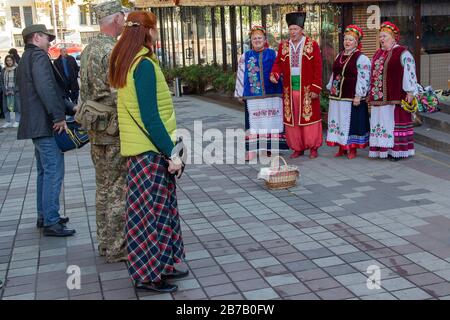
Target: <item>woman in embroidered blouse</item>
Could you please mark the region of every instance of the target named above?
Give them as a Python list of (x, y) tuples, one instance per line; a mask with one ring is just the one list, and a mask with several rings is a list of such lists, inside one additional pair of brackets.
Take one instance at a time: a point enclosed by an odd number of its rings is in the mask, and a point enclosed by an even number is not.
[(282, 91), (282, 83), (274, 84), (269, 80), (271, 69), (276, 57), (276, 53), (273, 49), (267, 48), (266, 35), (265, 29), (260, 26), (254, 26), (251, 30), (250, 36), (251, 36), (252, 49), (244, 53), (240, 59), (236, 83), (235, 96), (245, 101), (246, 154), (245, 159), (248, 161), (254, 159), (259, 151), (267, 151), (267, 155), (270, 156), (272, 151), (277, 152), (280, 150), (288, 150), (284, 130), (281, 95)]
[(328, 119), (327, 146), (339, 146), (339, 151), (334, 155), (337, 157), (347, 154), (348, 159), (352, 159), (356, 157), (358, 147), (362, 149), (368, 146), (369, 142), (369, 117), (367, 104), (365, 100), (370, 84), (370, 60), (361, 51), (361, 41), (363, 37), (362, 29), (356, 25), (350, 25), (345, 29), (344, 38), (344, 49), (336, 58), (333, 64), (333, 71), (326, 89), (330, 90), (330, 97)]
[(372, 72), (368, 103), (371, 108), (370, 133), (370, 146), (369, 157), (389, 158), (393, 161), (415, 155), (413, 133), (412, 115), (401, 107), (402, 100), (411, 103), (417, 90), (416, 68), (413, 56), (405, 47), (398, 45), (400, 30), (392, 22), (384, 22), (381, 26), (379, 35), (381, 48), (376, 52), (372, 60)]

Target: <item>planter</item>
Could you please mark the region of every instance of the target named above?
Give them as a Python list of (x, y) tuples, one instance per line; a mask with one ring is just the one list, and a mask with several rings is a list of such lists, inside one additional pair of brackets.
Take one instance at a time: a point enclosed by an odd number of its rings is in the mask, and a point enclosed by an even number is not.
[(183, 92), (183, 94), (193, 94), (194, 92), (194, 88), (188, 85), (184, 85), (182, 86)]

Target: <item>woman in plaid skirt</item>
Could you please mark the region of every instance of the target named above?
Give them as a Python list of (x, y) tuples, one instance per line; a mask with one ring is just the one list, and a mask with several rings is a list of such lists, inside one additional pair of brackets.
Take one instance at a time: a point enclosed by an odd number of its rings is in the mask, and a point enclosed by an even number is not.
[(174, 109), (170, 92), (152, 49), (153, 43), (157, 36), (157, 18), (152, 12), (136, 11), (129, 14), (121, 37), (111, 54), (109, 74), (111, 86), (118, 88), (118, 115), (122, 156), (128, 157), (127, 194), (126, 212), (127, 216), (126, 233), (128, 256), (128, 270), (137, 288), (161, 292), (174, 292), (179, 287), (166, 281), (187, 276), (189, 272), (175, 269), (174, 265), (181, 262), (184, 257), (184, 247), (181, 234), (176, 194), (176, 186), (175, 175), (182, 170), (180, 158), (171, 156), (176, 138), (176, 122)]

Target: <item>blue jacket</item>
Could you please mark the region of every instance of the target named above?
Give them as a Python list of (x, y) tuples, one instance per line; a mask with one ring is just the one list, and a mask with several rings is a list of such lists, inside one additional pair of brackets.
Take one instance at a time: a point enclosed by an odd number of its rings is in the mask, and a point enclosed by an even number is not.
[(255, 52), (254, 50), (250, 50), (245, 53), (244, 91), (243, 98), (262, 96), (279, 96), (282, 92), (282, 83), (280, 80), (277, 85), (270, 82), (270, 75), (273, 64), (276, 58), (276, 53), (273, 49), (267, 48), (260, 52)]

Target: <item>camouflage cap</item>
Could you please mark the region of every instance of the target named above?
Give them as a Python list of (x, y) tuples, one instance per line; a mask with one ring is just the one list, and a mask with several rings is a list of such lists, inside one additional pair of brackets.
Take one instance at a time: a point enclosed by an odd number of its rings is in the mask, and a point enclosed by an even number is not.
[(95, 11), (96, 16), (99, 21), (104, 18), (108, 16), (116, 13), (121, 12), (125, 13), (129, 11), (129, 9), (125, 7), (123, 7), (121, 1), (119, 0), (112, 0), (114, 1), (109, 1), (98, 4), (93, 7), (94, 13)]
[(55, 37), (54, 33), (48, 30), (44, 24), (32, 24), (34, 25), (27, 26), (27, 27), (23, 29), (22, 34), (23, 38), (33, 33), (35, 33), (40, 32), (48, 35), (49, 36), (49, 40), (50, 42), (54, 40), (56, 38)]

